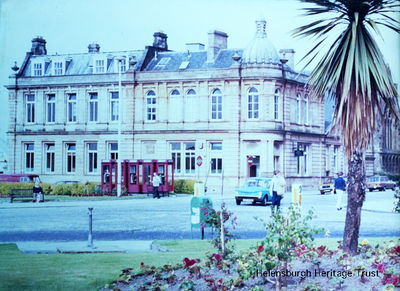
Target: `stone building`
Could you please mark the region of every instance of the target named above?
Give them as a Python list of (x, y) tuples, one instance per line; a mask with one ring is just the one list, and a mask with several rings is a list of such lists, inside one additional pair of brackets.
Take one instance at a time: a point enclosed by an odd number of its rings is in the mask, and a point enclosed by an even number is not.
[[(208, 45), (189, 43), (185, 52), (176, 52), (168, 49), (166, 33), (154, 33), (154, 43), (143, 50), (112, 52), (101, 52), (99, 44), (90, 44), (86, 54), (47, 55), (46, 40), (40, 37), (32, 39), (32, 51), (28, 52), (21, 68), (13, 67), (16, 73), (10, 77), (9, 91), (10, 125), (8, 136), (10, 172), (37, 172), (47, 183), (61, 180), (100, 181), (100, 159), (116, 158), (157, 159), (173, 158), (175, 167), (175, 179), (200, 179), (207, 182), (208, 190), (219, 193), (224, 179), (224, 189), (230, 193), (249, 176), (271, 176), (275, 169), (281, 169), (290, 184), (296, 182), (315, 189), (323, 178), (343, 169), (343, 157), (339, 138), (325, 135), (324, 103), (312, 98), (306, 83), (307, 76), (294, 71), (294, 49), (277, 50), (267, 37), (265, 19), (256, 20), (256, 34), (244, 49), (228, 49), (228, 34), (215, 30), (208, 32)], [(118, 145), (119, 105), (122, 110), (122, 138)], [(203, 165), (199, 167), (195, 163), (198, 156), (202, 157)], [(121, 93), (119, 89), (119, 66), (121, 70)]]

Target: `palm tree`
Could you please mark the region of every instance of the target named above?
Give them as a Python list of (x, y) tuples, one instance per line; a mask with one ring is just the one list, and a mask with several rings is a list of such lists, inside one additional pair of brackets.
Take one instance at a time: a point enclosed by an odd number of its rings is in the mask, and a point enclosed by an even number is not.
[[(298, 0), (305, 3), (314, 5), (304, 9), (306, 16), (317, 17), (318, 19), (293, 31), (294, 36), (310, 37), (318, 41), (303, 59), (308, 59), (307, 66), (314, 60), (316, 56), (322, 54), (323, 56), (311, 73), (309, 79), (309, 83), (313, 89), (315, 96), (322, 99), (326, 96), (334, 99), (335, 106), (332, 124), (339, 130), (348, 161), (348, 200), (343, 241), (343, 250), (353, 254), (357, 253), (358, 240), (362, 205), (365, 198), (365, 153), (373, 136), (378, 120), (378, 111), (381, 116), (384, 110), (390, 110), (398, 121), (399, 117), (398, 94), (392, 80), (391, 74), (372, 34), (381, 35), (378, 26), (384, 26), (399, 33), (399, 22), (391, 16), (393, 12), (398, 12), (400, 2), (393, 0)], [(327, 52), (320, 51), (328, 47)]]

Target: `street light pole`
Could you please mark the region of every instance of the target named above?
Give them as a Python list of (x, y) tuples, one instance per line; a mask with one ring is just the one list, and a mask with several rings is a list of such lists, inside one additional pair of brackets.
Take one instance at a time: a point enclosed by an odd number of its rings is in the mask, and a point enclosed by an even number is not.
[(121, 195), (122, 169), (122, 161), (121, 157), (122, 139), (121, 133), (122, 121), (122, 91), (121, 70), (122, 62), (122, 58), (118, 58), (118, 72), (119, 80), (118, 99), (119, 97), (118, 104), (118, 154), (117, 165), (118, 163), (117, 172), (117, 196), (120, 197)]

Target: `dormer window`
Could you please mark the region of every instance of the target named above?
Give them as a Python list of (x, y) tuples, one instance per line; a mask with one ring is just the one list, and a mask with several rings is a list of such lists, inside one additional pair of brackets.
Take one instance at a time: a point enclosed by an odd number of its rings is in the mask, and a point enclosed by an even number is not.
[(63, 62), (59, 61), (55, 61), (54, 64), (54, 75), (63, 75)]
[[(123, 59), (122, 57), (120, 63), (121, 69), (120, 67), (121, 71), (122, 72), (126, 72), (126, 62), (127, 64), (126, 59), (124, 56)], [(119, 65), (119, 60), (118, 62), (118, 67)]]
[(43, 76), (43, 72), (44, 68), (43, 62), (34, 62), (33, 65), (33, 76)]
[(105, 73), (105, 60), (103, 59), (96, 59), (95, 61), (94, 68), (94, 72), (97, 74), (101, 73)]

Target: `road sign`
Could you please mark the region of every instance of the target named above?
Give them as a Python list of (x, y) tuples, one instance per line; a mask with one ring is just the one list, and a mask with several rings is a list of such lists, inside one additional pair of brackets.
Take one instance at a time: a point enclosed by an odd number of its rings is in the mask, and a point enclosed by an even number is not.
[(201, 156), (198, 156), (197, 159), (197, 166), (201, 167), (200, 166), (202, 165), (202, 161), (203, 161)]
[(248, 156), (247, 161), (249, 165), (252, 165), (253, 161), (253, 157), (252, 156)]

